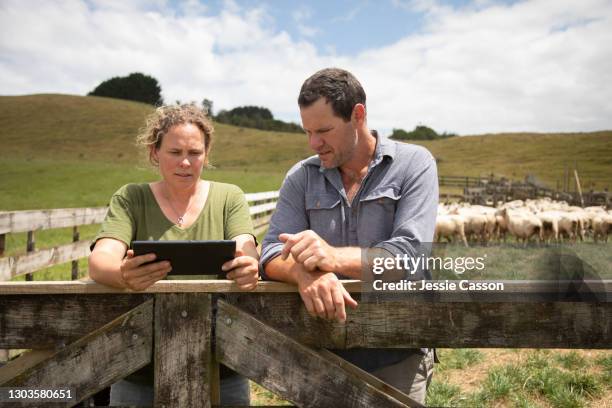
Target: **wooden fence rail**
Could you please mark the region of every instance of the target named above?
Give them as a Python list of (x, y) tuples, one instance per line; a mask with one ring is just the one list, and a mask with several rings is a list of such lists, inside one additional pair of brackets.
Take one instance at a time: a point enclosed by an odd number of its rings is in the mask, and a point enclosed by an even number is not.
[[(556, 282), (504, 281), (505, 291), (474, 294), (458, 290), (398, 294), (388, 298), (360, 292), (363, 283), (345, 280), (344, 285), (360, 303), (358, 309), (349, 311), (346, 324), (332, 322), (309, 316), (294, 285), (264, 281), (251, 293), (238, 292), (234, 283), (227, 281), (161, 281), (140, 293), (110, 288), (91, 281), (62, 282), (0, 282), (0, 348), (36, 349), (0, 367), (0, 387), (73, 388), (77, 397), (61, 406), (71, 406), (149, 363), (154, 363), (154, 397), (156, 406), (215, 406), (218, 402), (218, 363), (224, 364), (299, 406), (312, 407), (328, 406), (383, 407), (420, 406), (405, 395), (324, 349), (377, 348), (464, 347), (589, 348), (609, 349), (612, 345), (612, 281), (581, 282), (574, 285)], [(12, 406), (36, 406), (37, 402), (29, 401)]]
[[(89, 255), (89, 241), (80, 241), (78, 227), (88, 225), (101, 223), (106, 215), (107, 207), (98, 207), (94, 208), (78, 208), (22, 211), (0, 212), (0, 257), (5, 251), (6, 234), (11, 233), (28, 232), (26, 254), (0, 258), (0, 281), (7, 281), (17, 276), (25, 275), (27, 280), (31, 280), (32, 273), (48, 267), (72, 261), (72, 279), (78, 279), (78, 260)], [(278, 191), (265, 192), (246, 194), (247, 201), (250, 205), (250, 213), (253, 221), (256, 234), (262, 233), (267, 227), (278, 197)], [(35, 233), (40, 230), (73, 227), (73, 243), (43, 249), (35, 250)]]

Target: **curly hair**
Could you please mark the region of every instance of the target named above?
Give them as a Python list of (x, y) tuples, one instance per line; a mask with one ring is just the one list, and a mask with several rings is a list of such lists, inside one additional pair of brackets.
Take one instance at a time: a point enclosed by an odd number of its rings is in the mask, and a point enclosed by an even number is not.
[(192, 103), (191, 104), (171, 105), (159, 107), (150, 115), (146, 119), (146, 124), (140, 131), (136, 139), (137, 144), (144, 147), (147, 150), (149, 161), (155, 166), (159, 165), (152, 155), (153, 150), (158, 150), (162, 144), (163, 138), (173, 126), (185, 124), (192, 124), (199, 128), (204, 138), (205, 152), (205, 164), (208, 164), (208, 157), (211, 147), (214, 129), (212, 124), (205, 111)]

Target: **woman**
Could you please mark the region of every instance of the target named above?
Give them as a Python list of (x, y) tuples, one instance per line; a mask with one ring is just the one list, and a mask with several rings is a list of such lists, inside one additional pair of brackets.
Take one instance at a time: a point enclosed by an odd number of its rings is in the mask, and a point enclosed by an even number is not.
[[(234, 280), (241, 290), (253, 290), (258, 282), (258, 256), (248, 206), (241, 190), (234, 185), (200, 180), (203, 167), (207, 164), (212, 141), (213, 127), (203, 111), (194, 105), (159, 107), (148, 119), (146, 127), (138, 137), (138, 143), (146, 148), (150, 162), (159, 168), (161, 180), (150, 184), (129, 184), (119, 189), (111, 198), (108, 213), (94, 242), (89, 260), (89, 271), (91, 278), (102, 284), (139, 291), (145, 289), (166, 276), (173, 269), (168, 261), (154, 262), (155, 254), (136, 256), (129, 247), (132, 240), (214, 240), (231, 239), (236, 241), (236, 258), (222, 265), (229, 279)], [(153, 405), (153, 368), (149, 365), (111, 387), (111, 405)], [(249, 405), (248, 380), (222, 367), (221, 404)]]

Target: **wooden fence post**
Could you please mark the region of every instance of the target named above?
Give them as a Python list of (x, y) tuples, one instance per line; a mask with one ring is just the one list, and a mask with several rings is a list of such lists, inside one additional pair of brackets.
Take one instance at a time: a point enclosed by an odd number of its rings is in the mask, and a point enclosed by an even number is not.
[(212, 298), (210, 294), (202, 293), (169, 293), (155, 295), (155, 335), (154, 360), (155, 364), (154, 403), (155, 407), (182, 407), (186, 406), (209, 407), (218, 403), (218, 390), (214, 383), (218, 375), (218, 366), (213, 362), (212, 343)]
[[(78, 278), (79, 266), (78, 267), (79, 260), (73, 260), (72, 262), (71, 275), (71, 279), (73, 280), (77, 280)], [(79, 231), (77, 226), (73, 226), (73, 242), (78, 242), (80, 237)]]
[(0, 234), (0, 256), (3, 256), (4, 254), (6, 242), (6, 234)]
[[(31, 253), (35, 251), (35, 242), (34, 231), (28, 231), (27, 234), (27, 253)], [(25, 275), (25, 280), (28, 281), (32, 281), (33, 277), (32, 273), (29, 273)]]

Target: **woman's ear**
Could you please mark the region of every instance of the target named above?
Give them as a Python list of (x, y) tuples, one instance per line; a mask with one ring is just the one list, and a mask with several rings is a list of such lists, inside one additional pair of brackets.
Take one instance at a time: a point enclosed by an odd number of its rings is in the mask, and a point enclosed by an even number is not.
[(160, 164), (159, 163), (158, 154), (158, 150), (154, 145), (150, 147), (149, 154), (149, 158), (151, 162), (152, 163), (156, 165)]

